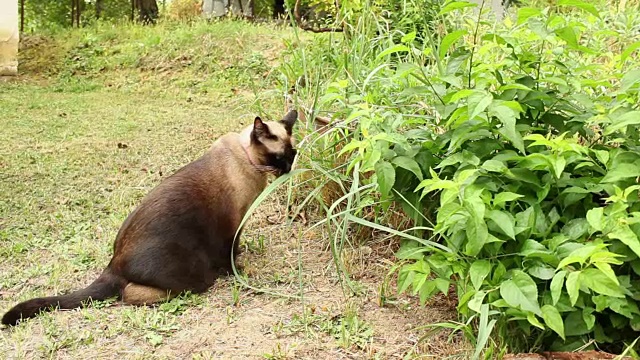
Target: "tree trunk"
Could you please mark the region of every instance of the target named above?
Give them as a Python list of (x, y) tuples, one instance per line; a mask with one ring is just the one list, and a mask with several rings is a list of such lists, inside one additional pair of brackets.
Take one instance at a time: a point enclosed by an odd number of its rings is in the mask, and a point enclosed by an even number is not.
[(139, 21), (145, 24), (154, 24), (158, 17), (158, 8), (156, 0), (136, 0), (136, 6), (138, 10), (139, 17)]
[(24, 31), (25, 11), (24, 13), (25, 7), (24, 9), (25, 1), (26, 0), (21, 0), (20, 3), (20, 32), (23, 33)]
[(80, 25), (80, 20), (81, 10), (81, 5), (80, 0), (76, 0), (76, 25), (79, 29)]
[(80, 23), (81, 7), (80, 0), (71, 0), (71, 27), (76, 26), (76, 27), (80, 27)]
[(96, 19), (100, 19), (102, 11), (103, 11), (103, 0), (96, 0), (95, 5)]
[(285, 1), (283, 0), (275, 0), (274, 6), (273, 17), (274, 18), (278, 18), (285, 15)]
[(75, 13), (76, 9), (75, 4), (76, 4), (76, 0), (71, 0), (71, 27), (73, 27), (75, 22)]

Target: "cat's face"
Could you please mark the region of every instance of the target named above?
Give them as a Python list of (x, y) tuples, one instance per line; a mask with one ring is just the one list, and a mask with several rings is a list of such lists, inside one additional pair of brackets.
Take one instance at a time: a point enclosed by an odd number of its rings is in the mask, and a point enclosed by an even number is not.
[(292, 132), (293, 127), (297, 119), (297, 111), (291, 110), (281, 121), (270, 121), (264, 122), (258, 117), (255, 118), (251, 136), (252, 143), (260, 161), (260, 165), (265, 167), (268, 171), (272, 172), (277, 176), (285, 174), (291, 170), (297, 151), (294, 147)]

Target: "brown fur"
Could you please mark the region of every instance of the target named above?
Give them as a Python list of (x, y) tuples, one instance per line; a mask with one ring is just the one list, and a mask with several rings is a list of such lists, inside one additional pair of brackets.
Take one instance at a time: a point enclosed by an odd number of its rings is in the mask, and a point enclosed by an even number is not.
[(237, 255), (237, 243), (234, 238), (242, 220), (249, 207), (266, 186), (269, 174), (281, 175), (290, 171), (296, 152), (293, 148), (292, 129), (297, 119), (297, 111), (291, 111), (280, 121), (263, 122), (260, 118), (256, 118), (253, 125), (246, 128), (240, 133), (230, 133), (219, 138), (205, 154), (166, 179), (150, 192), (124, 222), (116, 237), (113, 257), (101, 276), (86, 288), (66, 295), (32, 299), (14, 306), (2, 318), (2, 324), (15, 325), (19, 320), (35, 316), (41, 311), (56, 307), (67, 309), (79, 307), (88, 299), (101, 300), (118, 295), (125, 303), (140, 305), (162, 301), (186, 291), (205, 292), (218, 277), (231, 272), (232, 256)]
[(122, 291), (122, 301), (128, 304), (135, 305), (148, 305), (167, 300), (174, 297), (177, 294), (171, 294), (170, 291), (129, 282)]

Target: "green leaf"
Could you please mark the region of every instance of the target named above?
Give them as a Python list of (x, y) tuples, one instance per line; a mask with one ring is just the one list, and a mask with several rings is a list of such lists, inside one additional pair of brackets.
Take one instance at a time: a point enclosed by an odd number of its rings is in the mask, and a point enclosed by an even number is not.
[(559, 271), (553, 278), (550, 285), (553, 306), (557, 304), (560, 297), (564, 280), (566, 273), (565, 271)]
[(475, 93), (473, 90), (469, 89), (462, 89), (452, 94), (450, 98), (448, 99), (447, 104), (454, 104), (461, 100), (470, 96)]
[(470, 112), (469, 119), (473, 120), (479, 114), (486, 110), (493, 101), (493, 96), (490, 94), (482, 92), (479, 92), (474, 94), (468, 98), (468, 105)]
[(411, 286), (413, 288), (413, 292), (412, 295), (416, 295), (419, 291), (428, 278), (428, 274), (420, 273), (418, 271), (414, 277)]
[(517, 24), (519, 25), (525, 22), (530, 18), (532, 17), (541, 15), (542, 13), (538, 8), (528, 7), (523, 7), (518, 9), (517, 16)]
[(520, 250), (519, 254), (528, 258), (543, 258), (543, 259), (547, 256), (553, 256), (551, 252), (543, 245), (536, 241), (532, 239), (528, 239), (524, 241), (524, 242)]
[[(630, 325), (633, 331), (640, 332), (640, 315), (634, 315), (633, 319), (630, 321)], [(630, 349), (633, 347), (638, 340), (637, 338), (631, 345), (629, 348)]]
[(539, 321), (533, 313), (528, 313), (527, 315), (527, 319), (530, 324), (542, 330), (545, 330), (545, 328), (543, 324)]
[(377, 181), (381, 192), (384, 196), (388, 196), (395, 182), (395, 170), (392, 165), (388, 161), (381, 160), (376, 163), (374, 167), (377, 177)]
[(401, 42), (407, 44), (405, 43), (410, 43), (414, 41), (416, 37), (417, 34), (416, 31), (413, 31), (406, 34), (401, 38)]
[(487, 242), (489, 233), (486, 223), (481, 219), (479, 219), (473, 216), (469, 216), (467, 223), (466, 231), (467, 239), (467, 244), (465, 250), (465, 254), (471, 256), (476, 256)]
[(497, 131), (513, 144), (513, 146), (523, 154), (525, 154), (524, 142), (521, 135), (516, 129), (516, 119), (519, 115), (517, 111), (506, 105), (502, 104), (498, 104), (491, 107), (489, 112), (490, 116), (494, 116), (502, 123), (502, 127)]
[(577, 37), (574, 30), (572, 26), (567, 26), (556, 30), (555, 33), (570, 46), (574, 48), (578, 48), (578, 42)]
[(409, 259), (416, 260), (420, 260), (424, 258), (424, 253), (430, 251), (430, 249), (426, 247), (420, 246), (417, 242), (409, 241), (400, 246), (399, 250), (395, 253), (395, 257), (401, 260), (405, 260)]
[(576, 336), (583, 335), (587, 334), (591, 332), (584, 320), (582, 312), (578, 311), (572, 311), (566, 318), (564, 323), (565, 331), (565, 336)]
[(423, 305), (430, 296), (434, 293), (435, 289), (435, 282), (431, 281), (426, 281), (422, 286), (419, 291), (420, 300), (420, 304)]
[(624, 164), (619, 164), (619, 166), (608, 171), (607, 173), (601, 181), (603, 183), (614, 183), (624, 179), (639, 177), (640, 175), (640, 166), (636, 163), (622, 163)]
[(582, 310), (582, 314), (583, 320), (585, 324), (589, 330), (593, 329), (593, 328), (595, 324), (596, 317), (592, 314), (594, 310), (593, 308), (589, 307), (590, 308), (585, 308)]
[(625, 92), (630, 90), (633, 87), (640, 82), (640, 69), (636, 69), (638, 70), (632, 70), (625, 74), (621, 80), (621, 91)]
[(514, 270), (511, 279), (504, 281), (500, 286), (500, 295), (510, 306), (519, 308), (525, 311), (530, 311), (537, 315), (542, 315), (538, 302), (538, 293), (536, 284), (532, 278), (527, 274), (520, 270)]
[(399, 167), (400, 167), (412, 172), (421, 182), (423, 179), (423, 175), (418, 163), (413, 159), (409, 157), (405, 156), (400, 156), (393, 158), (392, 163)]
[(590, 13), (599, 18), (601, 16), (600, 15), (596, 7), (592, 4), (583, 1), (577, 0), (559, 0), (557, 4), (559, 6), (570, 6), (577, 7)]
[(598, 207), (600, 208), (594, 208), (588, 211), (586, 215), (586, 218), (589, 224), (594, 230), (598, 231), (602, 231), (603, 229), (603, 216), (604, 208)]
[(565, 286), (571, 302), (571, 306), (575, 305), (578, 299), (580, 287), (580, 279), (581, 271), (575, 271), (568, 274)]
[(489, 219), (493, 220), (503, 233), (512, 239), (515, 239), (515, 220), (512, 215), (506, 212), (498, 210), (490, 210), (487, 215)]
[(598, 245), (577, 245), (577, 248), (570, 253), (558, 264), (557, 268), (560, 269), (570, 264), (577, 262), (583, 265), (587, 260), (589, 258), (600, 249), (601, 249), (606, 245), (600, 244)]
[(483, 281), (487, 277), (491, 270), (491, 263), (487, 260), (475, 260), (470, 267), (469, 272), (472, 284), (475, 289), (478, 290), (480, 289)]
[(450, 283), (448, 280), (441, 278), (435, 278), (434, 281), (438, 290), (442, 293), (446, 295), (447, 295), (449, 291)]
[(608, 236), (611, 239), (615, 239), (619, 240), (631, 249), (634, 253), (640, 257), (640, 242), (636, 234), (630, 229), (628, 225), (618, 225)]
[(500, 87), (499, 87), (498, 91), (515, 90), (522, 90), (526, 91), (525, 93), (529, 91), (532, 91), (533, 89), (525, 85), (518, 83), (509, 83), (511, 84), (506, 84)]
[(590, 268), (583, 270), (580, 278), (582, 283), (583, 283), (589, 288), (599, 294), (611, 296), (613, 297), (624, 298), (625, 296), (620, 285), (610, 279), (608, 276), (598, 269)]
[(619, 298), (607, 297), (607, 306), (615, 312), (628, 318), (633, 320), (634, 314), (640, 314), (638, 307), (635, 301), (630, 301), (626, 298)]
[(498, 194), (494, 197), (493, 203), (494, 207), (500, 207), (507, 202), (513, 201), (525, 197), (522, 195), (511, 192), (502, 192)]
[(620, 64), (623, 64), (626, 60), (635, 50), (640, 49), (640, 41), (638, 41), (626, 47), (626, 49), (622, 52), (620, 60)]
[(501, 161), (491, 159), (486, 161), (482, 164), (481, 168), (491, 172), (503, 173), (504, 172), (508, 169), (505, 164)]
[(549, 280), (553, 278), (555, 272), (554, 268), (541, 262), (538, 262), (528, 268), (527, 271), (530, 275), (542, 280)]
[(556, 179), (560, 179), (566, 165), (566, 161), (563, 156), (554, 154), (554, 155), (547, 158), (551, 165), (552, 165)]
[[(516, 233), (521, 234), (525, 234), (527, 237), (531, 230), (535, 225), (536, 216), (535, 215), (534, 207), (530, 207), (523, 211), (516, 214)], [(526, 231), (530, 231), (527, 233)]]
[(541, 186), (540, 181), (537, 174), (527, 169), (523, 168), (512, 168), (507, 172), (506, 176), (513, 179), (529, 184), (533, 185), (538, 188), (542, 187)]
[(593, 264), (612, 281), (617, 285), (619, 285), (619, 282), (615, 274), (615, 273), (609, 264), (605, 262), (594, 262)]
[[(618, 258), (622, 258), (625, 256), (607, 251), (599, 251), (591, 255), (590, 259), (589, 259), (591, 263), (605, 263), (610, 264), (621, 265), (624, 263)], [(632, 265), (633, 267), (633, 262)]]
[[(632, 125), (640, 125), (640, 111), (630, 111), (618, 117), (609, 125), (604, 129), (604, 135), (609, 135), (617, 131), (622, 129), (626, 129), (627, 126)], [(638, 77), (639, 77), (638, 81), (640, 81), (640, 69), (638, 72)]]
[(397, 44), (386, 49), (379, 54), (376, 58), (379, 59), (391, 54), (401, 52), (408, 52), (411, 50), (408, 46), (400, 44)]
[(458, 30), (447, 34), (442, 40), (440, 45), (438, 49), (438, 54), (440, 59), (444, 59), (450, 47), (459, 39), (464, 36), (468, 32), (465, 30)]
[(411, 270), (407, 271), (401, 271), (401, 272), (399, 276), (399, 281), (398, 294), (400, 294), (404, 293), (413, 282), (416, 272)]
[(438, 16), (443, 15), (456, 10), (465, 8), (470, 7), (474, 7), (478, 5), (476, 4), (463, 1), (453, 1), (448, 4), (439, 11)]
[(481, 308), (481, 306), (486, 295), (486, 292), (482, 291), (477, 291), (471, 299), (467, 304), (468, 308), (474, 311), (479, 313)]
[(635, 259), (629, 264), (631, 265), (632, 269), (635, 273), (635, 274), (640, 276), (640, 259)]
[(467, 245), (466, 243), (465, 254), (471, 256), (476, 256), (487, 242), (489, 235), (487, 226), (484, 219), (485, 207), (483, 202), (479, 198), (475, 199), (472, 198), (465, 201), (465, 207), (470, 215), (467, 220), (466, 225)]
[(601, 163), (601, 164), (605, 165), (608, 163), (610, 156), (609, 152), (604, 150), (592, 150), (596, 157)]
[(567, 223), (562, 229), (562, 233), (569, 237), (572, 240), (576, 240), (584, 235), (588, 234), (589, 225), (586, 219), (582, 218), (574, 218)]
[(554, 306), (548, 305), (544, 305), (541, 310), (542, 312), (542, 317), (544, 320), (546, 325), (560, 336), (565, 341), (564, 326), (563, 320), (558, 310)]

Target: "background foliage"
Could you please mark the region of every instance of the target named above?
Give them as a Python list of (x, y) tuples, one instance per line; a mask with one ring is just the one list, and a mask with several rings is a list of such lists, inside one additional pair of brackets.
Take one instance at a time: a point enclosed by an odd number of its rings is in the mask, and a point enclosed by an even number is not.
[[(24, 0), (24, 7), (25, 14), (24, 19), (24, 32), (31, 33), (46, 30), (53, 30), (71, 26), (71, 1), (47, 0), (40, 0), (36, 1)], [(103, 0), (102, 5), (101, 19), (108, 21), (117, 21), (129, 19), (131, 11), (131, 0)], [(90, 1), (80, 1), (82, 18), (81, 22), (86, 25), (96, 20), (95, 0)]]
[[(423, 304), (438, 292), (456, 291), (459, 301), (460, 324), (440, 324), (462, 331), (491, 357), (494, 351), (595, 348), (619, 351), (638, 337), (640, 329), (640, 233), (637, 179), (640, 175), (638, 144), (640, 70), (636, 55), (640, 44), (640, 20), (636, 3), (610, 4), (563, 0), (552, 5), (519, 7), (503, 24), (477, 14), (472, 3), (463, 1), (431, 2), (426, 15), (424, 3), (410, 0), (388, 13), (376, 3), (354, 2), (341, 8), (351, 30), (347, 38), (332, 35), (317, 39), (313, 45), (292, 54), (297, 61), (282, 70), (290, 80), (304, 74), (317, 88), (301, 93), (319, 112), (330, 111), (341, 121), (318, 139), (335, 152), (335, 144), (345, 144), (338, 154), (319, 153), (309, 165), (328, 176), (318, 186), (334, 196), (318, 196), (334, 235), (332, 246), (337, 254), (364, 227), (398, 236), (403, 242), (397, 253), (398, 292), (412, 291)], [(395, 217), (401, 208), (401, 222)]]

